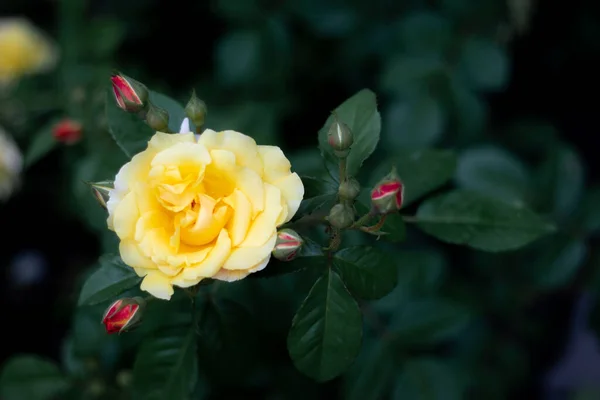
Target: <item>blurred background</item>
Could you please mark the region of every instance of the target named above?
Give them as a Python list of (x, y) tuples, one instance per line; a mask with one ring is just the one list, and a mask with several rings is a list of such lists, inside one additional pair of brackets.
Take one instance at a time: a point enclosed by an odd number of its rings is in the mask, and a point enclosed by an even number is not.
[[(391, 295), (363, 307), (367, 329), (361, 356), (345, 376), (324, 384), (315, 383), (295, 372), (285, 349), (285, 338), (293, 313), (306, 290), (302, 275), (242, 284), (239, 296), (254, 296), (261, 362), (237, 380), (218, 368), (203, 371), (204, 387), (194, 398), (493, 399), (600, 399), (600, 354), (596, 338), (600, 325), (597, 292), (600, 287), (600, 196), (596, 98), (600, 77), (600, 3), (591, 0), (553, 1), (517, 0), (360, 0), (332, 1), (220, 0), (165, 2), (154, 0), (1, 0), (0, 11), (0, 71), (10, 49), (1, 46), (3, 18), (25, 18), (54, 48), (54, 61), (44, 70), (14, 78), (0, 87), (0, 126), (16, 145), (23, 167), (9, 168), (9, 145), (0, 141), (0, 180), (11, 180), (0, 207), (0, 222), (4, 231), (0, 254), (4, 344), (0, 348), (0, 364), (16, 353), (35, 353), (58, 361), (65, 370), (81, 377), (83, 398), (100, 398), (110, 392), (106, 387), (127, 387), (130, 344), (105, 335), (99, 322), (103, 308), (88, 310), (76, 308), (80, 285), (104, 251), (116, 251), (114, 234), (106, 229), (105, 214), (83, 182), (111, 179), (125, 160), (107, 132), (103, 108), (112, 69), (116, 69), (185, 104), (193, 88), (208, 105), (207, 128), (238, 130), (254, 137), (258, 143), (282, 146), (301, 176), (321, 173), (316, 134), (333, 108), (364, 87), (376, 92), (382, 117), (381, 145), (359, 178), (366, 188), (387, 172), (379, 163), (409, 152), (433, 148), (454, 150), (459, 156), (453, 185), (528, 205), (557, 221), (560, 232), (516, 252), (493, 254), (442, 244), (411, 230), (398, 250), (400, 285)], [(437, 317), (420, 324), (439, 333), (427, 343), (381, 351), (382, 340), (399, 320), (413, 321), (429, 313)], [(79, 125), (67, 140), (57, 132), (56, 124), (66, 119)], [(421, 361), (404, 363), (417, 354)]]

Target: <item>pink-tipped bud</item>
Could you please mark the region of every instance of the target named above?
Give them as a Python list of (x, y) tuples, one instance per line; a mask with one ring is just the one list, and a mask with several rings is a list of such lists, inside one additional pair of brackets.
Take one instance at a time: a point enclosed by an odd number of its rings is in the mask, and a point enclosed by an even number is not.
[(279, 231), (278, 230), (276, 243), (272, 253), (274, 257), (281, 261), (290, 261), (294, 259), (297, 255), (303, 244), (303, 240), (299, 234), (293, 230), (289, 229), (283, 229)]
[(133, 298), (125, 298), (115, 301), (106, 311), (103, 317), (102, 322), (105, 326), (107, 333), (111, 334), (124, 332), (132, 329), (137, 326), (141, 322), (143, 311), (146, 305), (145, 300), (140, 297), (135, 297)]
[(52, 129), (53, 136), (56, 141), (69, 145), (77, 142), (81, 139), (82, 133), (82, 126), (79, 122), (69, 119), (64, 119), (57, 123)]
[(383, 214), (398, 211), (401, 207), (403, 202), (404, 186), (397, 174), (395, 167), (393, 167), (391, 172), (382, 179), (371, 191), (371, 203), (378, 213)]
[(111, 76), (112, 89), (117, 105), (122, 109), (128, 112), (135, 113), (141, 111), (146, 107), (148, 98), (148, 90), (145, 85), (131, 78), (119, 73), (116, 73)]

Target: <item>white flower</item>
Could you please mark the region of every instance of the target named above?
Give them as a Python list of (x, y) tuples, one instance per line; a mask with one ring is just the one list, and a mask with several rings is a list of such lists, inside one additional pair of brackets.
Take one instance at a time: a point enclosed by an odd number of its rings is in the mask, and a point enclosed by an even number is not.
[(18, 147), (11, 137), (0, 128), (0, 201), (5, 200), (10, 196), (19, 184), (19, 176), (23, 166), (22, 156)]

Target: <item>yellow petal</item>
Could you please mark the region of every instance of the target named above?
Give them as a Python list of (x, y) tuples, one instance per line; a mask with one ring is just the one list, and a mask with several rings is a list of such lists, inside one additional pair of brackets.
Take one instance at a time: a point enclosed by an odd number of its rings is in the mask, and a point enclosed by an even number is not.
[(295, 172), (279, 180), (274, 183), (275, 186), (280, 189), (282, 195), (287, 204), (288, 211), (284, 223), (289, 221), (296, 213), (304, 196), (304, 187), (300, 178)]
[(234, 210), (227, 225), (227, 229), (229, 233), (233, 247), (237, 246), (245, 239), (251, 219), (251, 205), (244, 193), (237, 189), (235, 189), (231, 196), (223, 200)]
[(150, 211), (146, 212), (140, 216), (136, 223), (135, 232), (135, 237), (134, 237), (137, 242), (141, 242), (148, 231), (158, 228), (162, 228), (170, 225), (171, 221), (166, 214), (160, 210), (160, 208)]
[(136, 242), (128, 239), (120, 242), (119, 247), (119, 251), (122, 259), (124, 263), (134, 268), (141, 269), (156, 269), (156, 264), (152, 260), (145, 256), (141, 253)]
[(276, 228), (273, 228), (271, 237), (262, 246), (256, 247), (239, 247), (234, 249), (223, 265), (223, 268), (229, 270), (248, 270), (259, 264), (268, 257), (274, 248), (277, 236)]
[(203, 278), (200, 278), (192, 280), (188, 280), (184, 278), (183, 271), (171, 279), (171, 283), (176, 286), (184, 288), (190, 287), (195, 285), (200, 282)]
[[(151, 163), (152, 166), (163, 165), (167, 166), (171, 165), (184, 166), (188, 167), (193, 166), (202, 166), (202, 167), (211, 162), (211, 158), (209, 152), (204, 145), (195, 143), (184, 142), (182, 143), (175, 143), (171, 146), (162, 150), (156, 154)], [(181, 135), (168, 135), (171, 136), (183, 136)]]
[(249, 168), (261, 176), (263, 172), (263, 166), (258, 151), (258, 147), (253, 138), (238, 132), (229, 130), (218, 132), (208, 129), (203, 132), (198, 141), (206, 146), (209, 150), (216, 149), (228, 150), (234, 154), (238, 165)]
[(113, 222), (114, 230), (121, 240), (122, 239), (133, 238), (137, 221), (139, 217), (139, 213), (134, 192), (129, 192), (117, 206), (116, 206), (113, 218)]
[(262, 246), (272, 235), (272, 233), (276, 226), (277, 219), (282, 210), (281, 199), (281, 193), (276, 187), (267, 183), (264, 183), (265, 193), (265, 208), (263, 212), (259, 214), (251, 224), (245, 239), (240, 243), (239, 247), (255, 247)]
[(258, 264), (248, 270), (230, 270), (222, 269), (216, 274), (212, 278), (217, 280), (226, 281), (230, 282), (239, 280), (244, 278), (251, 273), (260, 271), (265, 268), (269, 261), (272, 254), (268, 254), (270, 255)]
[(290, 174), (291, 164), (279, 147), (275, 146), (258, 146), (258, 150), (264, 167), (263, 179), (267, 182), (273, 184), (278, 180)]
[(149, 142), (149, 148), (151, 148), (156, 152), (169, 148), (175, 144), (180, 143), (195, 143), (195, 138), (193, 133), (172, 134), (160, 132), (156, 132)]
[(170, 277), (173, 277), (177, 275), (181, 272), (182, 268), (182, 266), (178, 266), (176, 267), (168, 265), (158, 265), (158, 270), (164, 274)]
[(215, 209), (216, 203), (214, 199), (201, 193), (198, 197), (200, 204), (200, 209), (195, 225), (189, 228), (183, 228), (181, 231), (181, 240), (186, 244), (193, 246), (198, 246), (206, 244), (214, 240), (225, 225), (230, 214), (230, 208), (222, 203)]
[(155, 297), (160, 299), (169, 300), (174, 292), (170, 279), (160, 272), (158, 271), (152, 271), (146, 275), (141, 284), (140, 288), (145, 291), (149, 293)]
[(230, 253), (231, 246), (231, 242), (227, 232), (224, 228), (219, 235), (214, 246), (205, 260), (198, 264), (184, 269), (183, 273), (184, 278), (188, 280), (197, 279), (203, 277), (211, 277), (220, 269)]

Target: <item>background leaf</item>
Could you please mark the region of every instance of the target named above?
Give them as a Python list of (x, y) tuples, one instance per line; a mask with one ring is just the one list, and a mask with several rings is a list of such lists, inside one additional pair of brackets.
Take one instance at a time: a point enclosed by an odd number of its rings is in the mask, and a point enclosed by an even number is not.
[(125, 265), (119, 256), (105, 255), (100, 258), (100, 267), (88, 277), (82, 288), (79, 298), (78, 305), (94, 305), (105, 301), (112, 300), (121, 293), (139, 284), (141, 280), (130, 266)]
[(58, 120), (53, 120), (52, 122), (36, 133), (28, 147), (24, 157), (24, 166), (27, 167), (34, 164), (58, 146), (59, 142), (53, 136), (52, 130), (57, 121)]
[(502, 251), (515, 249), (526, 245), (544, 235), (555, 231), (554, 226), (527, 208), (513, 205), (472, 192), (458, 190), (440, 195), (428, 200), (421, 205), (417, 213), (418, 227), (427, 233), (439, 239), (450, 243), (467, 245), (485, 251)]
[(14, 357), (6, 362), (0, 376), (0, 395), (3, 400), (50, 400), (67, 388), (67, 380), (54, 363), (35, 355), (20, 355)]
[[(370, 90), (363, 89), (347, 100), (335, 109), (336, 114), (340, 121), (348, 125), (352, 132), (353, 136), (353, 144), (347, 159), (347, 171), (349, 175), (354, 176), (357, 174), (362, 164), (371, 154), (375, 149), (379, 141), (379, 137), (381, 128), (381, 119), (377, 107), (376, 95)], [(319, 143), (322, 154), (327, 154), (333, 158), (333, 152), (327, 141), (327, 135), (330, 125), (335, 121), (333, 115), (330, 115), (322, 129), (319, 132)]]
[(161, 330), (146, 338), (137, 354), (133, 370), (133, 382), (136, 398), (152, 400), (169, 398), (178, 399), (187, 399), (196, 382), (197, 376), (196, 339), (193, 327), (174, 327)]
[(314, 285), (295, 316), (287, 340), (289, 353), (295, 365), (300, 371), (318, 381), (327, 381), (339, 375), (349, 367), (359, 352), (362, 334), (362, 327), (361, 314), (357, 304), (345, 287), (339, 275), (331, 269), (327, 269)]
[[(177, 101), (163, 94), (149, 90), (149, 99), (156, 105), (166, 110), (169, 114), (169, 121), (168, 126), (171, 131), (177, 133), (179, 132), (181, 124), (183, 120), (186, 116), (185, 111), (182, 105)], [(190, 120), (190, 127), (193, 131), (193, 124)]]
[(456, 173), (456, 182), (460, 188), (476, 191), (489, 196), (515, 204), (526, 204), (530, 198), (530, 192), (532, 184), (528, 172), (523, 164), (509, 153), (501, 149), (490, 146), (486, 147), (472, 148), (461, 153), (458, 162)]
[(344, 378), (344, 399), (351, 400), (378, 400), (383, 398), (389, 389), (390, 384), (393, 380), (394, 376), (394, 358), (389, 346), (389, 342), (381, 340), (372, 340), (367, 343), (363, 343), (362, 351), (350, 370)]
[(392, 257), (388, 254), (377, 248), (368, 246), (355, 246), (342, 249), (334, 255), (334, 264), (338, 269), (345, 284), (353, 294), (364, 299), (377, 299), (386, 295), (395, 287), (397, 280), (397, 274), (396, 265)]
[(463, 386), (453, 367), (437, 359), (421, 357), (408, 360), (402, 367), (400, 377), (396, 383), (392, 399), (395, 400), (458, 400), (463, 399)]

